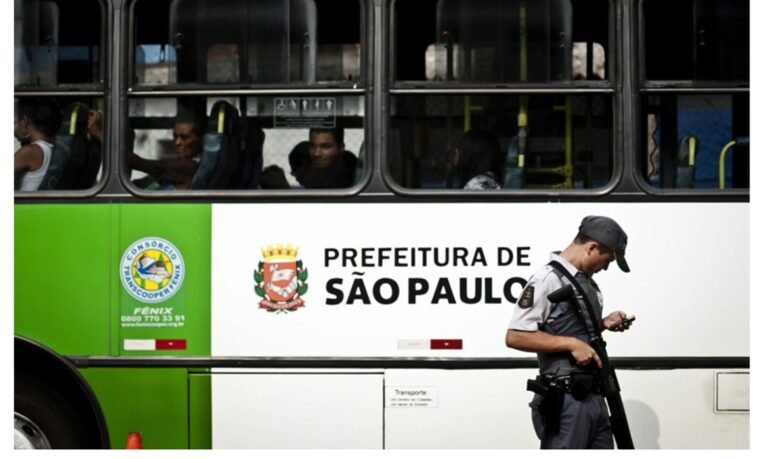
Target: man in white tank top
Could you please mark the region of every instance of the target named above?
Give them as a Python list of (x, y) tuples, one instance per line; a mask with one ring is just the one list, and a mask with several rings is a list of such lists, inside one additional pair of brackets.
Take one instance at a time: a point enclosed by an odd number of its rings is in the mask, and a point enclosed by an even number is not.
[(48, 170), (52, 154), (53, 140), (62, 122), (62, 115), (58, 106), (53, 100), (47, 99), (40, 100), (22, 99), (18, 104), (15, 117), (14, 134), (22, 145), (20, 149), (16, 151), (14, 156), (15, 188), (21, 191), (34, 191), (38, 189)]

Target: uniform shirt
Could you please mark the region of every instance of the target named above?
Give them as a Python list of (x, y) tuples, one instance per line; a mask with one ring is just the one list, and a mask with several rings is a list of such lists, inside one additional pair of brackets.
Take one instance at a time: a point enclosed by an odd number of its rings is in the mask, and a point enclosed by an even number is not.
[[(546, 298), (549, 294), (568, 284), (568, 280), (550, 265), (545, 265), (529, 279), (516, 306), (508, 329), (531, 332), (540, 330), (553, 335), (576, 337), (588, 343), (589, 337), (582, 323), (569, 302), (552, 303)], [(577, 281), (588, 296), (599, 321), (602, 316), (602, 297), (596, 283), (586, 276), (557, 253), (551, 253), (551, 259), (559, 262)], [(568, 373), (577, 368), (570, 358), (570, 352), (561, 353), (538, 353), (540, 372), (550, 374)]]

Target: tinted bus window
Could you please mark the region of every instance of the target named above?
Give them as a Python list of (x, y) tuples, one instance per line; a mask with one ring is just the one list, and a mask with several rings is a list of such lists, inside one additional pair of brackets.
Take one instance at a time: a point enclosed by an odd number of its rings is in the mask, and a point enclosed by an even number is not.
[[(358, 0), (270, 0), (257, 2), (242, 0), (166, 0), (162, 2), (139, 0), (133, 8), (135, 25), (134, 72), (137, 91), (130, 92), (129, 175), (134, 185), (143, 190), (237, 190), (336, 189), (350, 188), (360, 180), (363, 164), (364, 90), (357, 87), (362, 81), (362, 10)], [(184, 85), (192, 89), (181, 97), (173, 93), (175, 85)], [(155, 85), (148, 98), (141, 94), (142, 85)]]
[(564, 82), (576, 80), (600, 80), (609, 78), (608, 54), (609, 48), (609, 9), (607, 1), (565, 0), (521, 1), (479, 0), (433, 0), (424, 2), (398, 1), (395, 5), (395, 80), (477, 82)]
[(642, 4), (642, 41), (640, 51), (644, 59), (644, 73), (640, 79), (640, 150), (637, 156), (639, 170), (645, 182), (656, 188), (691, 190), (695, 189), (712, 190), (749, 189), (749, 35), (749, 3), (745, 0), (684, 0), (672, 2), (645, 0)]
[[(102, 146), (107, 126), (103, 93), (104, 66), (103, 61), (103, 42), (104, 6), (97, 0), (70, 2), (54, 0), (15, 0), (14, 5), (15, 84), (14, 119), (15, 123), (14, 190), (24, 192), (90, 189), (101, 178), (103, 155)], [(62, 96), (62, 89), (72, 95)]]
[[(142, 98), (131, 99), (129, 106), (131, 133), (129, 137), (131, 177), (132, 183), (140, 189), (167, 191), (212, 189), (221, 190), (330, 189), (351, 187), (360, 180), (363, 169), (363, 117), (364, 101), (362, 96), (338, 96), (286, 97), (282, 96), (214, 97)], [(317, 113), (313, 128), (295, 120), (299, 110)]]
[(78, 84), (99, 84), (103, 81), (102, 49), (101, 45), (103, 13), (101, 4), (96, 0), (84, 0), (76, 4), (55, 0), (15, 0), (14, 5), (15, 83), (16, 87), (45, 87)]
[[(102, 171), (103, 145), (105, 129), (104, 98), (74, 97), (18, 97), (15, 102), (15, 142), (14, 149), (16, 158), (15, 191), (81, 190), (91, 188), (100, 178)], [(39, 145), (42, 160), (38, 163), (21, 169), (20, 158), (28, 153), (22, 149), (30, 145)]]
[(679, 1), (657, 0), (645, 0), (643, 4), (645, 49), (645, 77), (650, 80), (687, 80), (722, 81), (749, 80), (749, 0), (683, 0)]
[(256, 2), (245, 0), (141, 0), (134, 8), (136, 37), (133, 60), (135, 84), (162, 85), (187, 83), (208, 84), (271, 84), (358, 81), (361, 76), (361, 10), (358, 0), (269, 0)]
[(418, 96), (414, 95), (393, 97), (390, 142), (389, 170), (396, 183), (407, 188), (505, 189), (542, 188), (588, 189), (605, 186), (611, 178), (613, 169), (613, 116), (610, 96), (594, 95), (472, 95), (463, 96), (443, 95)]
[(691, 189), (716, 189), (749, 188), (749, 94), (714, 94), (658, 94), (645, 96), (642, 101), (644, 134), (642, 138), (641, 170), (648, 183), (655, 187)]

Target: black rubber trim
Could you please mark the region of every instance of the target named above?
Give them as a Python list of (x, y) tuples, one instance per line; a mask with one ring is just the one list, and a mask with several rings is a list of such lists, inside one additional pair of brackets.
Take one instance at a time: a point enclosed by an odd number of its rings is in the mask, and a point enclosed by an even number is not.
[[(537, 358), (433, 358), (429, 357), (397, 358), (278, 357), (134, 357), (68, 356), (72, 363), (81, 368), (95, 367), (108, 368), (131, 368), (135, 367), (150, 368), (315, 368), (319, 369), (352, 368), (408, 369), (511, 369), (538, 368)], [(750, 369), (750, 357), (617, 357), (611, 359), (615, 369), (648, 370), (697, 369)]]

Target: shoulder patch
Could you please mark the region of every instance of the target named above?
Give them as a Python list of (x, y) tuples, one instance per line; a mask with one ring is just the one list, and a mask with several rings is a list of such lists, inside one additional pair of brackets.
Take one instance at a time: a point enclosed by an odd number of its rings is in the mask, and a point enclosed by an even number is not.
[(532, 307), (534, 300), (534, 285), (529, 285), (523, 292), (518, 302), (518, 306), (525, 309)]

